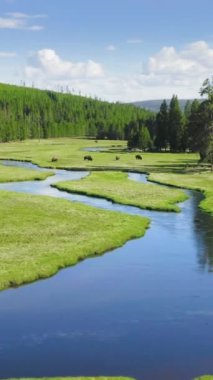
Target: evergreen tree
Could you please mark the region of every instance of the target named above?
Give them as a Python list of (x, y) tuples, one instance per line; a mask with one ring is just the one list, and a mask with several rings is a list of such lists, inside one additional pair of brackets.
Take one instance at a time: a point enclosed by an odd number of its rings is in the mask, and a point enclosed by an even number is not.
[(165, 149), (167, 148), (168, 142), (168, 119), (169, 121), (168, 114), (168, 107), (166, 101), (165, 99), (160, 106), (160, 110), (157, 114), (156, 119), (156, 133), (155, 146), (156, 146), (158, 150)]
[(199, 152), (201, 161), (206, 160), (212, 161), (213, 151), (213, 80), (206, 79), (203, 84), (199, 94), (204, 95), (207, 97), (203, 102), (193, 101), (189, 125), (190, 145), (191, 149)]
[(138, 142), (137, 147), (142, 150), (144, 150), (151, 149), (152, 145), (152, 142), (148, 128), (144, 126), (143, 126), (139, 128), (138, 137)]
[(183, 125), (182, 112), (181, 112), (177, 96), (174, 95), (171, 100), (169, 108), (169, 136), (170, 150), (174, 152), (177, 152), (182, 150), (182, 145), (183, 129)]

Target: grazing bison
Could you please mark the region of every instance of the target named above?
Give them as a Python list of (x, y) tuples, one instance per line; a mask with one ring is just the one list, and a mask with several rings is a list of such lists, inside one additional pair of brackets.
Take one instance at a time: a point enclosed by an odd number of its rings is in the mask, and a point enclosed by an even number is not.
[(85, 157), (84, 155), (84, 160), (92, 161), (93, 160), (92, 156), (88, 155), (86, 155)]
[(139, 154), (138, 153), (135, 157), (136, 159), (141, 160), (142, 160), (142, 156)]
[(51, 162), (57, 162), (58, 160), (59, 159), (55, 156), (53, 156), (51, 160)]
[(115, 159), (118, 160), (121, 158), (118, 156), (117, 155)]

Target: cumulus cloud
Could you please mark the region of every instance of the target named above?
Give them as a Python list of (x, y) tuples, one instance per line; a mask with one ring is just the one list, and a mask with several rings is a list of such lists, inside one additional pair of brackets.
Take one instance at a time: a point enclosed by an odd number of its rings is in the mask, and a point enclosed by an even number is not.
[(44, 49), (37, 52), (32, 59), (31, 63), (25, 67), (25, 78), (31, 81), (35, 81), (38, 86), (42, 87), (55, 88), (59, 85), (76, 89), (76, 93), (80, 92), (87, 95), (95, 95), (101, 98), (114, 101), (129, 101), (149, 99), (169, 98), (176, 93), (179, 97), (188, 98), (199, 97), (198, 92), (204, 79), (212, 75), (213, 59), (213, 48), (204, 41), (196, 41), (186, 46), (182, 49), (178, 50), (173, 46), (164, 46), (157, 52), (148, 58), (147, 62), (143, 62), (143, 69), (142, 73), (137, 72), (133, 74), (104, 73), (102, 64), (90, 60), (85, 62), (73, 62), (63, 60), (53, 49)]
[(68, 80), (75, 78), (95, 78), (104, 76), (104, 71), (102, 65), (92, 60), (89, 60), (85, 62), (73, 62), (64, 60), (52, 49), (42, 49), (37, 52), (32, 58), (32, 64), (25, 66), (25, 73), (27, 78), (32, 78), (36, 75), (38, 77), (44, 77), (50, 80)]
[(48, 16), (44, 15), (30, 15), (23, 13), (18, 12), (15, 12), (11, 13), (7, 13), (5, 17), (0, 17), (0, 29), (19, 29), (24, 30), (39, 31), (45, 28), (41, 25), (35, 25), (30, 23), (31, 19), (38, 19), (43, 18)]

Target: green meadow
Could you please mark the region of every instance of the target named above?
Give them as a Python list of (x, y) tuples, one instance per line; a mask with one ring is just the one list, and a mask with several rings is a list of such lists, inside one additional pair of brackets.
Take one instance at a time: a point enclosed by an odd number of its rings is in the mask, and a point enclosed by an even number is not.
[(91, 172), (91, 174), (83, 179), (75, 181), (58, 182), (55, 186), (56, 188), (70, 192), (84, 194), (91, 196), (96, 196), (106, 198), (114, 202), (134, 206), (145, 209), (164, 211), (180, 211), (176, 203), (186, 200), (187, 198), (186, 194), (180, 190), (168, 188), (151, 184), (144, 184), (128, 179), (127, 173), (107, 171), (103, 172)]
[(204, 211), (209, 212), (213, 214), (213, 172), (201, 172), (199, 173), (176, 174), (170, 173), (153, 173), (149, 176), (149, 180), (153, 182), (164, 184), (176, 187), (183, 188), (200, 191), (204, 194), (205, 198), (200, 204), (200, 206)]
[[(101, 140), (96, 143), (95, 140), (82, 139), (60, 138), (61, 139), (35, 140), (27, 140), (20, 142), (13, 142), (1, 144), (0, 155), (0, 159), (13, 159), (30, 161), (44, 167), (53, 167), (73, 169), (95, 169), (132, 170), (142, 172), (160, 171), (167, 172), (179, 172), (184, 170), (199, 169), (198, 164), (199, 155), (194, 153), (142, 153), (143, 160), (136, 160), (135, 155), (138, 153), (126, 151), (127, 143), (124, 141)], [(89, 147), (94, 148), (100, 147), (106, 150), (101, 152), (85, 152), (84, 149)], [(85, 161), (84, 156), (88, 154), (92, 156), (93, 161)], [(52, 157), (55, 157), (59, 160), (56, 162), (52, 162)], [(120, 160), (115, 160), (117, 155)]]
[(17, 167), (3, 166), (0, 162), (0, 183), (10, 182), (23, 181), (41, 180), (45, 180), (47, 177), (52, 175), (54, 173), (48, 171), (42, 172), (32, 169), (26, 169)]
[[(0, 212), (3, 217), (0, 222), (1, 231), (0, 240), (0, 289), (16, 286), (53, 275), (60, 269), (75, 264), (79, 261), (93, 255), (99, 255), (123, 244), (130, 239), (142, 236), (149, 224), (148, 219), (99, 209), (46, 196), (37, 196), (4, 191), (0, 191)], [(126, 171), (151, 172), (150, 180), (179, 187), (200, 189), (207, 197), (202, 203), (202, 207), (207, 211), (212, 211), (212, 173), (197, 166), (197, 154), (142, 153), (143, 160), (135, 160), (135, 153), (126, 151), (126, 143), (119, 141), (100, 141), (81, 139), (65, 139), (34, 140), (1, 144), (0, 159), (14, 159), (33, 162), (45, 167), (55, 167), (71, 169), (87, 169), (91, 171), (90, 175), (82, 180), (57, 183), (56, 187), (69, 191), (108, 198), (115, 202), (131, 205), (154, 210), (180, 211), (176, 203), (186, 199), (186, 195), (182, 190), (147, 184), (138, 183), (128, 179)], [(42, 180), (53, 173), (47, 171), (43, 172), (29, 169), (0, 166), (0, 182), (35, 180)], [(105, 152), (84, 152), (87, 147), (102, 147)], [(90, 154), (93, 158), (92, 163), (84, 160), (85, 154)], [(57, 161), (52, 163), (52, 157), (56, 157)], [(115, 160), (118, 155), (120, 160)]]
[(0, 222), (0, 290), (30, 282), (53, 275), (60, 269), (72, 265), (90, 256), (99, 255), (122, 245), (128, 240), (142, 236), (149, 224), (148, 219), (137, 216), (128, 215), (121, 213), (98, 209), (78, 203), (72, 203), (66, 200), (53, 198), (45, 196), (37, 196), (4, 191), (0, 191), (0, 213), (1, 217)]
[(7, 380), (134, 380), (133, 378), (125, 377), (107, 377), (102, 376), (98, 377), (54, 377), (50, 378), (46, 377), (40, 378), (23, 378), (15, 379), (13, 378)]

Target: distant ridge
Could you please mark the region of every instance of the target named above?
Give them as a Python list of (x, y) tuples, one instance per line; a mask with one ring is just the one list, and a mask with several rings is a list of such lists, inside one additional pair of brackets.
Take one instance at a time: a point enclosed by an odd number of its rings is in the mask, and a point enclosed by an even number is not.
[[(154, 100), (138, 101), (131, 103), (140, 108), (144, 108), (155, 112), (158, 112), (160, 108), (161, 104), (162, 103), (164, 99), (157, 99), (159, 100)], [(183, 110), (187, 101), (192, 101), (195, 99), (179, 99), (179, 103), (180, 103), (181, 110)], [(168, 104), (169, 104), (171, 99), (166, 99), (167, 103)]]

